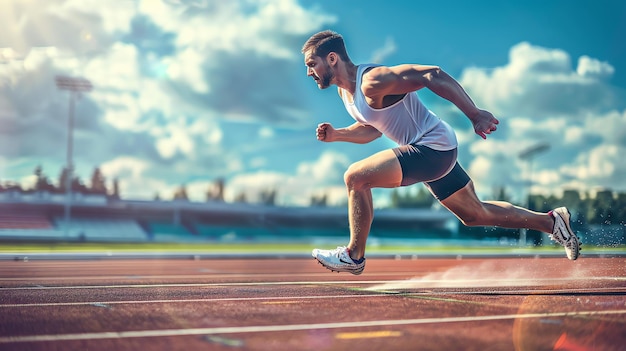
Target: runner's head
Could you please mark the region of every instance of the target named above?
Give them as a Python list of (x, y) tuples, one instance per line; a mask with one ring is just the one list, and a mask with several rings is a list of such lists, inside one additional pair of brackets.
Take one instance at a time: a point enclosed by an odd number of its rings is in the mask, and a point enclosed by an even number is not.
[(304, 55), (304, 60), (307, 67), (307, 75), (312, 76), (317, 83), (320, 89), (324, 89), (330, 86), (335, 75), (334, 71), (339, 60), (346, 62), (350, 62), (345, 46), (343, 38), (340, 34), (329, 30), (326, 30), (312, 35), (305, 43), (302, 48), (302, 52)]

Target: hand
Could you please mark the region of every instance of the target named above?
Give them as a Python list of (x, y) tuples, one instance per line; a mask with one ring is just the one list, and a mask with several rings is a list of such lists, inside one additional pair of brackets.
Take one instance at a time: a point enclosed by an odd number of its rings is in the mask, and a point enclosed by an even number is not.
[(493, 115), (493, 114), (485, 110), (480, 110), (477, 114), (471, 118), (474, 127), (475, 133), (485, 139), (488, 137), (485, 135), (497, 130), (497, 125), (500, 122)]
[(335, 130), (330, 123), (322, 123), (320, 124), (319, 124), (316, 130), (317, 141), (318, 140), (326, 142), (331, 142)]

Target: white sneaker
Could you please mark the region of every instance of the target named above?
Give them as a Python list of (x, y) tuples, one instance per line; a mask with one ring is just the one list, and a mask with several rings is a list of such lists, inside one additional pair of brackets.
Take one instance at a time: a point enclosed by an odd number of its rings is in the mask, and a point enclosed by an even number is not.
[(363, 272), (365, 265), (365, 259), (360, 263), (356, 263), (351, 259), (346, 246), (340, 246), (333, 250), (312, 249), (312, 256), (322, 265), (331, 271), (342, 272), (348, 272), (357, 275), (361, 274)]
[(580, 249), (580, 243), (579, 239), (572, 230), (570, 226), (570, 213), (566, 207), (559, 207), (550, 212), (555, 219), (555, 221), (552, 234), (549, 235), (552, 240), (564, 246), (567, 256), (571, 260), (575, 260), (578, 258)]

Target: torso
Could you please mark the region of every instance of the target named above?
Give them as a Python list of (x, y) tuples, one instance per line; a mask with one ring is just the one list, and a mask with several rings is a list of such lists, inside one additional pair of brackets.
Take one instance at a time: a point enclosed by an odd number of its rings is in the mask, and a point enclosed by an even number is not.
[(359, 123), (373, 126), (400, 146), (415, 143), (425, 145), (440, 151), (450, 150), (457, 147), (456, 137), (453, 130), (423, 105), (415, 92), (399, 95), (388, 95), (378, 99), (374, 99), (363, 94), (361, 87), (363, 73), (378, 65), (359, 65), (357, 70), (355, 90), (354, 95), (345, 89), (339, 89), (339, 93), (349, 114)]

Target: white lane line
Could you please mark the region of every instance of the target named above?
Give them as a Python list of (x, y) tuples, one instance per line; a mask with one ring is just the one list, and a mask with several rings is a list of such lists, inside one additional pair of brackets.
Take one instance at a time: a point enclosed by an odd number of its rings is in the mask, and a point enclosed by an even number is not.
[(79, 302), (38, 303), (6, 304), (0, 304), (0, 308), (31, 307), (43, 307), (66, 306), (79, 306), (100, 304), (105, 305), (140, 304), (165, 303), (179, 303), (202, 302), (212, 302), (241, 301), (245, 302), (254, 301), (295, 301), (321, 299), (352, 298), (379, 297), (386, 295), (379, 293), (377, 294), (343, 295), (330, 295), (308, 296), (280, 296), (258, 297), (220, 298), (196, 299), (147, 300), (123, 301), (101, 301)]
[[(297, 272), (275, 273), (260, 273), (246, 274), (223, 272), (218, 273), (206, 274), (165, 275), (135, 274), (108, 276), (83, 276), (65, 277), (61, 276), (45, 277), (47, 276), (37, 277), (30, 276), (26, 277), (8, 277), (0, 278), (0, 282), (7, 281), (31, 281), (35, 280), (39, 281), (60, 280), (72, 281), (97, 280), (129, 280), (152, 279), (206, 279), (225, 278), (276, 277), (283, 277), (286, 275), (297, 275), (300, 277), (321, 277), (328, 276), (329, 272), (315, 273), (301, 273)], [(374, 273), (368, 272), (369, 275), (400, 276), (410, 276), (415, 273), (399, 272), (388, 272)]]
[(175, 329), (132, 331), (87, 333), (10, 336), (0, 337), (0, 343), (45, 342), (108, 339), (115, 339), (182, 336), (248, 333), (279, 332), (324, 329), (379, 327), (426, 324), (477, 322), (516, 319), (527, 319), (544, 318), (626, 314), (626, 310), (610, 310), (606, 311), (553, 312), (547, 313), (515, 314), (482, 316), (431, 318), (395, 320), (382, 320), (330, 323), (306, 324), (271, 325), (226, 327)]
[[(104, 280), (134, 280), (157, 279), (191, 279), (242, 278), (281, 277), (288, 275), (297, 275), (300, 277), (324, 277), (330, 274), (325, 272), (323, 273), (304, 273), (266, 274), (262, 273), (248, 274), (232, 274), (228, 273), (204, 275), (138, 275), (102, 276), (52, 277), (0, 277), (0, 282), (5, 282), (26, 281), (30, 282), (37, 281), (56, 281), (54, 280), (69, 281)], [(603, 280), (626, 281), (626, 277), (616, 276), (591, 276), (587, 277), (569, 277), (539, 278), (527, 277), (509, 278), (461, 279), (422, 279), (418, 277), (410, 277), (400, 280), (395, 280), (392, 282), (405, 282), (409, 283), (420, 282), (439, 282), (444, 281), (467, 282), (496, 281), (531, 281), (535, 282), (548, 281), (569, 281), (592, 280)], [(388, 273), (367, 273), (371, 276), (381, 275), (390, 276), (407, 276), (413, 274), (404, 272)], [(352, 280), (351, 281), (357, 282), (360, 280)]]
[(382, 284), (387, 285), (393, 284), (393, 287), (383, 287), (382, 290), (392, 290), (404, 288), (459, 288), (459, 285), (465, 286), (469, 288), (476, 288), (503, 287), (505, 283), (510, 283), (510, 286), (542, 286), (541, 282), (547, 282), (551, 283), (572, 281), (577, 282), (582, 280), (589, 281), (593, 280), (598, 281), (626, 281), (626, 277), (586, 277), (584, 278), (533, 278), (523, 279), (519, 278), (515, 279), (420, 279), (398, 280), (343, 280), (321, 281), (278, 281), (268, 282), (264, 281), (252, 282), (195, 283), (139, 284), (95, 285), (42, 286), (0, 287), (0, 291), (25, 290), (47, 290), (70, 289), (104, 289), (127, 288), (146, 288), (211, 287), (250, 286), (270, 286), (293, 285), (367, 285), (371, 284), (380, 285)]
[(61, 306), (81, 306), (101, 304), (106, 305), (141, 304), (178, 303), (205, 302), (224, 302), (229, 301), (233, 302), (264, 301), (285, 301), (290, 302), (295, 301), (321, 299), (350, 298), (362, 298), (392, 296), (415, 297), (446, 295), (546, 295), (586, 293), (592, 294), (613, 293), (621, 293), (626, 292), (626, 287), (606, 288), (593, 288), (595, 289), (583, 288), (538, 290), (475, 290), (465, 291), (449, 290), (414, 292), (378, 291), (378, 293), (370, 294), (331, 295), (285, 296), (247, 297), (208, 298), (200, 299), (176, 299), (142, 300), (100, 301), (72, 302), (38, 303), (36, 302), (30, 303), (0, 304), (0, 308), (54, 307)]
[(132, 284), (110, 285), (89, 285), (67, 286), (39, 286), (17, 287), (12, 287), (0, 288), (0, 291), (21, 290), (44, 290), (67, 289), (103, 289), (126, 288), (151, 288), (202, 287), (220, 287), (243, 286), (270, 286), (293, 285), (330, 285), (353, 284), (375, 284), (392, 283), (397, 281), (352, 281), (348, 280), (346, 281), (283, 281), (267, 282), (263, 281), (255, 282), (234, 282), (212, 283), (181, 283), (159, 284)]

